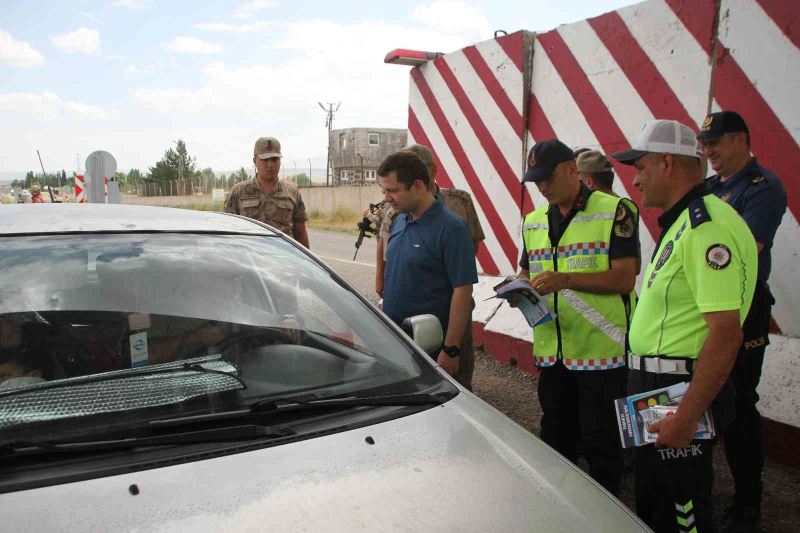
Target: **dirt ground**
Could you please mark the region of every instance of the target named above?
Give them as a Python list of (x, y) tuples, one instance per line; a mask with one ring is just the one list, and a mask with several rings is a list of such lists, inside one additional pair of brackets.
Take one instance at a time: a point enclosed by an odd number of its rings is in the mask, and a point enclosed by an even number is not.
[[(512, 366), (504, 365), (477, 349), (473, 382), (474, 393), (529, 431), (538, 435), (541, 412), (536, 393), (537, 379)], [(764, 488), (761, 531), (765, 533), (787, 533), (800, 531), (800, 472), (767, 459), (764, 474)], [(716, 523), (720, 525), (722, 513), (733, 499), (733, 482), (720, 445), (715, 448), (715, 478), (714, 499)], [(624, 474), (622, 493), (620, 499), (633, 509), (633, 472), (628, 466)]]

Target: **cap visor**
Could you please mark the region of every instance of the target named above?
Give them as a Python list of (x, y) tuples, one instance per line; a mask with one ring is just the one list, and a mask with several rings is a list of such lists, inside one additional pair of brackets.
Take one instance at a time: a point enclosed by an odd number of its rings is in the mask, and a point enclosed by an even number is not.
[(704, 132), (700, 132), (697, 136), (697, 140), (700, 141), (707, 141), (716, 139), (722, 136), (722, 133)]
[(633, 165), (635, 161), (647, 154), (648, 152), (640, 150), (632, 149), (627, 150), (611, 154), (611, 157), (621, 163), (628, 165)]
[(527, 170), (523, 178), (523, 182), (539, 182), (548, 180), (552, 175), (555, 167), (539, 167), (537, 168), (531, 168)]
[(256, 156), (260, 159), (264, 160), (272, 158), (282, 158), (282, 155), (279, 153), (262, 153), (264, 154), (259, 154)]

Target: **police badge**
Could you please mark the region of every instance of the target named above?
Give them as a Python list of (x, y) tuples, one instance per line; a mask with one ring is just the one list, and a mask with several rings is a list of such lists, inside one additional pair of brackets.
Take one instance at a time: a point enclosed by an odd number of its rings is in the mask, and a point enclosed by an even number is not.
[(732, 257), (731, 251), (727, 246), (718, 243), (711, 246), (707, 249), (706, 256), (706, 262), (712, 269), (717, 270), (723, 269), (730, 264)]

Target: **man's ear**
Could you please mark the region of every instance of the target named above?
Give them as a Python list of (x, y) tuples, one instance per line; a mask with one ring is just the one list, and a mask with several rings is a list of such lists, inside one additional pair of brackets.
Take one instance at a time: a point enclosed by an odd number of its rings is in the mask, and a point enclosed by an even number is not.
[(42, 372), (40, 369), (36, 369), (27, 373), (26, 376), (31, 377), (41, 378), (42, 376)]

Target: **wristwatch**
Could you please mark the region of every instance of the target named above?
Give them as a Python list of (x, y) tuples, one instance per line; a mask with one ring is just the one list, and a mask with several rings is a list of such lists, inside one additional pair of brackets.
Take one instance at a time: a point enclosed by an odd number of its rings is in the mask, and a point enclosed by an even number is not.
[(461, 350), (459, 346), (450, 346), (442, 345), (441, 351), (445, 352), (449, 357), (454, 358), (459, 357), (461, 353)]

